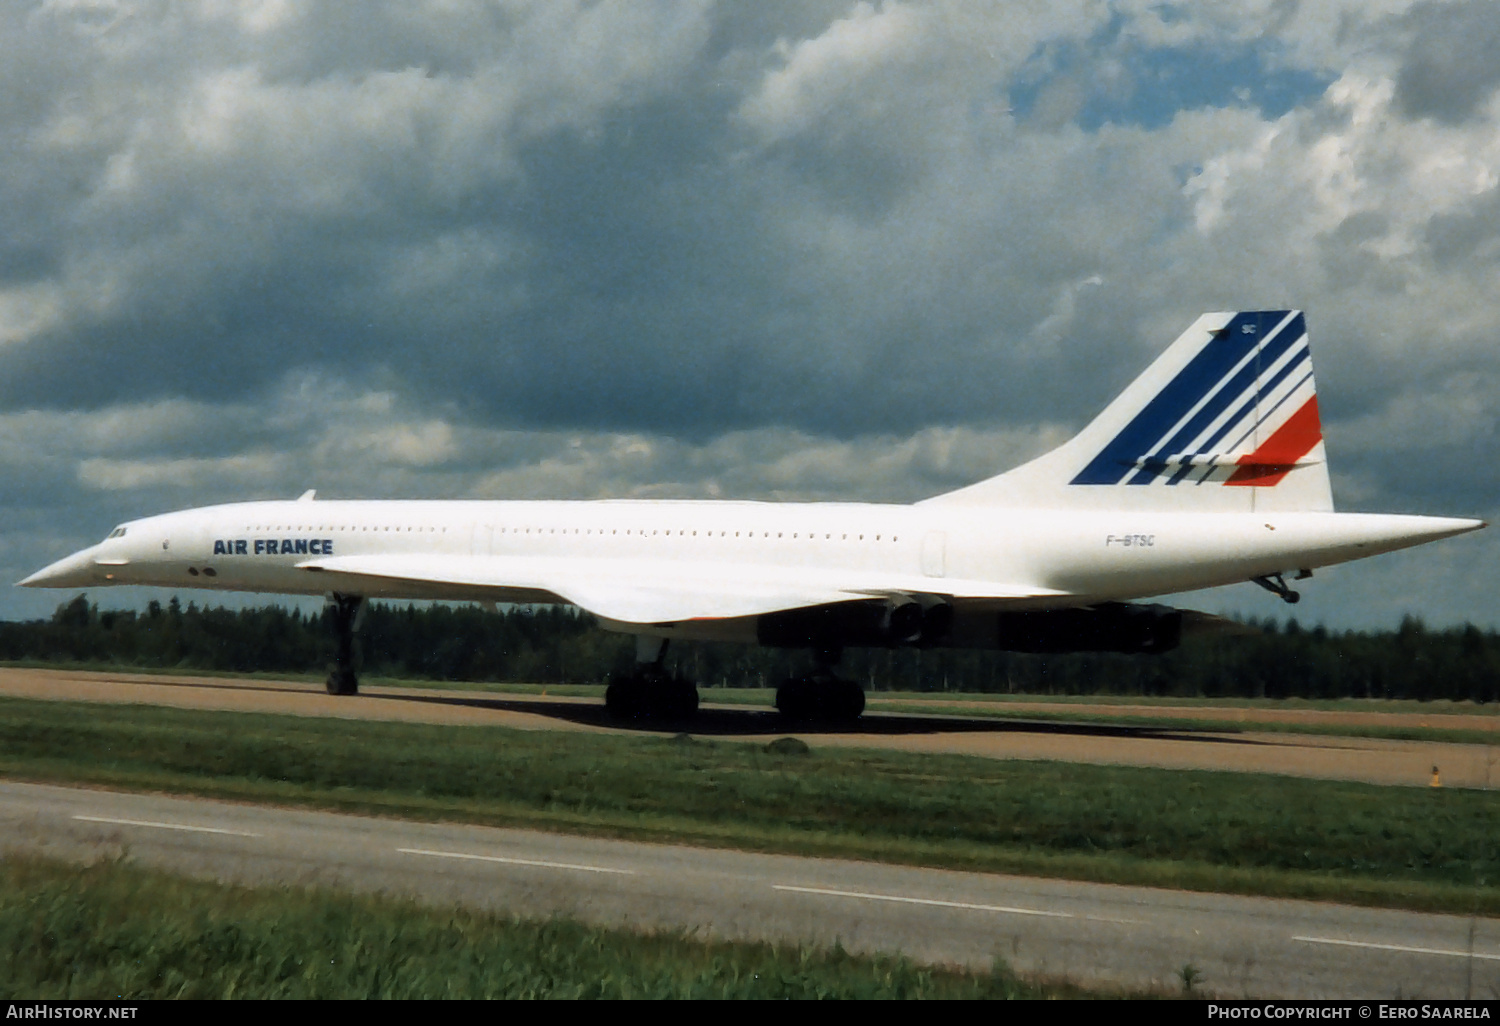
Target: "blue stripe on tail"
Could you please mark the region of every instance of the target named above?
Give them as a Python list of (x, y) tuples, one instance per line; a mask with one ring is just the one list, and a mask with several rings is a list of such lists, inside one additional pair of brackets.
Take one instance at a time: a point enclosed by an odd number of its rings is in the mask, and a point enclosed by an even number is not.
[[(1174, 426), (1237, 365), (1261, 343), (1263, 334), (1287, 317), (1288, 311), (1238, 312), (1140, 412), (1069, 483), (1117, 485), (1132, 473), (1136, 461), (1156, 450)], [(1280, 333), (1289, 345), (1304, 334), (1300, 315)], [(1241, 394), (1226, 387), (1210, 406), (1222, 399), (1221, 411)], [(1146, 482), (1156, 476), (1149, 473)]]
[[(1176, 433), (1153, 451), (1142, 456), (1162, 456), (1182, 453), (1217, 418), (1234, 403), (1248, 399), (1250, 407), (1273, 386), (1271, 381), (1257, 390), (1255, 383), (1266, 367), (1272, 365), (1303, 337), (1302, 318), (1298, 315), (1279, 333), (1263, 343), (1260, 353), (1243, 367)], [(1155, 471), (1145, 468), (1128, 483), (1135, 484), (1147, 483), (1157, 475)], [(1212, 440), (1199, 449), (1205, 453), (1213, 452)], [(1232, 424), (1244, 415), (1241, 411), (1225, 423)], [(1284, 369), (1274, 380), (1279, 380), (1286, 375)]]
[[(1230, 432), (1252, 414), (1265, 396), (1273, 392), (1289, 376), (1310, 361), (1310, 350), (1304, 349), (1271, 378), (1232, 415), (1227, 419), (1221, 427), (1200, 446), (1200, 453), (1212, 453)], [(1184, 476), (1180, 472), (1168, 483), (1175, 484)], [(1265, 419), (1264, 414), (1256, 422), (1255, 427)], [(1241, 443), (1244, 439), (1238, 439), (1235, 444)], [(1234, 450), (1235, 445), (1231, 445), (1229, 449)]]

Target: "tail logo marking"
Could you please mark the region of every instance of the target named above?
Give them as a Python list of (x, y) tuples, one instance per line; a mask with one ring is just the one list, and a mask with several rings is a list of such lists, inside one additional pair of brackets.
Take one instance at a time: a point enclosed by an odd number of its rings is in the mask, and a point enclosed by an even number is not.
[[(1280, 482), (1322, 439), (1303, 316), (1297, 311), (1238, 313), (1223, 328), (1209, 332), (1200, 349), (1072, 480), (1071, 484), (1177, 485), (1191, 476), (1195, 484), (1215, 483), (1269, 488)], [(1257, 437), (1265, 439), (1250, 453), (1243, 447)]]

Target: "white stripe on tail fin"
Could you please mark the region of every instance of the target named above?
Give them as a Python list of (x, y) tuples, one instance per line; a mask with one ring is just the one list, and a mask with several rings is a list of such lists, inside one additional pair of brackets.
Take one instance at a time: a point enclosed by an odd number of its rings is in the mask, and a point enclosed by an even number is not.
[(1204, 314), (1082, 432), (1059, 448), (1005, 474), (932, 499), (927, 503), (1070, 508), (1206, 511), (1330, 511), (1333, 507), (1304, 320), (1300, 310)]

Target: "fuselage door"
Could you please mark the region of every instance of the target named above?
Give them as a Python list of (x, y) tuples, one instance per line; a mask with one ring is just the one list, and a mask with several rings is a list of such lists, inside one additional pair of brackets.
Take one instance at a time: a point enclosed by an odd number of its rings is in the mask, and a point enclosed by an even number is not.
[(946, 533), (941, 531), (930, 531), (924, 536), (921, 553), (921, 568), (924, 575), (931, 577), (943, 577), (946, 573)]
[(494, 529), (493, 524), (474, 524), (471, 528), (471, 555), (486, 556), (492, 554)]

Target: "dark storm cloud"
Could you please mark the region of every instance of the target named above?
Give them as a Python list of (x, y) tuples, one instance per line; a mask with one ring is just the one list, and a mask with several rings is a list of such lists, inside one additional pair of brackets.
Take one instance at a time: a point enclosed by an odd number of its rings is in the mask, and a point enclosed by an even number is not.
[[(515, 158), (524, 143), (570, 132), (589, 133), (612, 108), (628, 106), (669, 80), (702, 42), (691, 6), (631, 17), (618, 9), (540, 5), (508, 19), (486, 4), (454, 10), (463, 17), (419, 19), (406, 6), (322, 5), (252, 31), (203, 16), (204, 10), (146, 5), (106, 26), (36, 11), (37, 31), (104, 58), (27, 117), (10, 122), (30, 134), (3, 169), (9, 192), (22, 191), (31, 224), (50, 222), (51, 250), (35, 241), (42, 233), (13, 223), (0, 258), (0, 279), (48, 281), (62, 310), (53, 323), (0, 352), (5, 404), (88, 405), (158, 394), (221, 399), (246, 394), (303, 365), (400, 366), (406, 349), (478, 348), (484, 340), (446, 331), (452, 324), (500, 328), (523, 268), (505, 267), (463, 283), (480, 287), (464, 298), (443, 294), (443, 283), (391, 282), (378, 257), (396, 247), (419, 248), (461, 230), (505, 232), (505, 217), (486, 224), (483, 207), (520, 208), (530, 201)], [(351, 309), (348, 300), (381, 292), (406, 285), (399, 310)], [(584, 200), (627, 199), (628, 176)], [(398, 315), (430, 330), (392, 334), (385, 323)], [(611, 17), (644, 36), (610, 37)], [(364, 32), (348, 32), (356, 6)]]
[[(39, 110), (35, 158), (7, 178), (50, 164), (73, 168), (74, 193), (28, 195), (57, 241), (16, 248), (10, 265), (55, 290), (53, 323), (0, 350), (0, 405), (87, 408), (173, 395), (220, 403), (253, 397), (303, 367), (376, 383), (396, 379), (415, 396), (451, 402), (488, 423), (709, 433), (772, 423), (843, 435), (1045, 413), (1057, 389), (1031, 389), (1034, 364), (1017, 346), (1051, 302), (1141, 237), (1139, 224), (1097, 233), (1119, 165), (1080, 162), (1058, 175), (1047, 152), (1033, 155), (1040, 184), (993, 183), (996, 163), (962, 139), (971, 130), (1005, 146), (1004, 61), (969, 81), (952, 78), (997, 46), (900, 5), (808, 5), (788, 19), (736, 8), (698, 26), (691, 6), (651, 17), (619, 5), (462, 6), (420, 19), (405, 5), (318, 5), (255, 9), (254, 25), (147, 4), (103, 28), (37, 16), (49, 37), (103, 58)], [(1069, 342), (1077, 393), (1101, 398), (1091, 373), (1099, 347), (1119, 341), (1120, 310), (1103, 333)], [(988, 209), (941, 240), (944, 207), (971, 176)], [(939, 74), (861, 48), (890, 44), (894, 20), (922, 52), (951, 66)], [(580, 58), (611, 17), (623, 27), (613, 62)], [(769, 101), (755, 94), (775, 74), (791, 90)], [(1056, 205), (1063, 193), (1095, 197), (1069, 213)], [(777, 108), (809, 95), (814, 113)]]
[[(726, 125), (736, 94), (715, 81), (740, 48), (774, 43), (773, 20), (736, 13), (718, 25), (711, 47), (695, 38), (667, 79), (688, 75), (681, 97), (651, 102), (649, 88), (596, 98), (585, 82), (571, 98), (554, 79), (579, 26), (560, 16), (503, 16), (480, 4), (455, 19), (415, 19), (402, 4), (352, 14), (355, 5), (321, 5), (251, 36), (219, 22), (190, 33), (156, 7), (109, 27), (132, 46), (83, 79), (95, 102), (95, 121), (72, 128), (81, 138), (38, 158), (71, 163), (83, 192), (21, 205), (63, 230), (51, 251), (14, 242), (0, 264), (22, 280), (60, 278), (66, 312), (53, 326), (0, 351), (0, 402), (7, 406), (97, 407), (124, 400), (179, 395), (220, 402), (251, 395), (297, 367), (331, 367), (351, 376), (397, 374), (418, 394), (450, 397), (479, 416), (519, 423), (703, 428), (753, 422), (778, 412), (741, 399), (746, 378), (778, 378), (777, 365), (763, 358), (768, 322), (785, 317), (766, 305), (785, 277), (750, 190), (725, 165), (734, 142)], [(113, 76), (133, 78), (141, 127), (134, 139), (101, 124), (99, 96)], [(483, 104), (488, 86), (527, 95), (477, 116), (479, 134), (444, 151), (444, 138), (466, 127), (450, 105)], [(503, 59), (526, 46), (529, 66), (512, 76)], [(74, 47), (104, 46), (92, 21)], [(828, 6), (799, 14), (813, 28), (832, 15)], [(51, 119), (63, 119), (64, 96), (54, 93)], [(54, 37), (80, 26), (52, 20)]]
[(1414, 117), (1430, 117), (1453, 125), (1471, 118), (1500, 82), (1500, 8), (1490, 0), (1436, 0), (1419, 5), (1403, 18), (1404, 27), (1412, 33), (1412, 41), (1404, 57), (1396, 82), (1397, 108)]
[(1482, 273), (1491, 271), (1500, 252), (1500, 192), (1492, 190), (1451, 211), (1434, 215), (1425, 227), (1424, 240), (1436, 265), (1446, 270), (1480, 269)]

